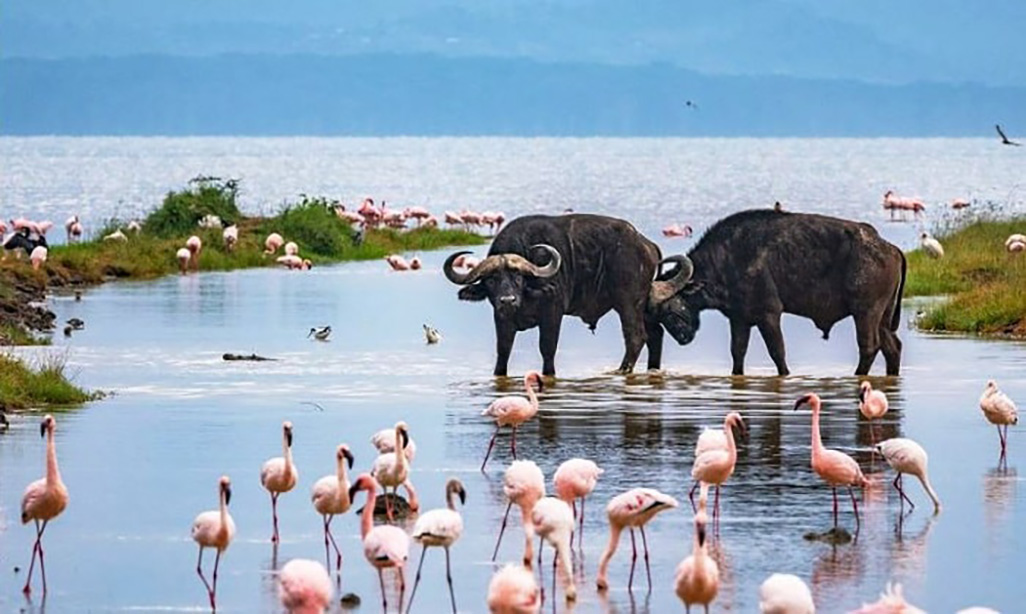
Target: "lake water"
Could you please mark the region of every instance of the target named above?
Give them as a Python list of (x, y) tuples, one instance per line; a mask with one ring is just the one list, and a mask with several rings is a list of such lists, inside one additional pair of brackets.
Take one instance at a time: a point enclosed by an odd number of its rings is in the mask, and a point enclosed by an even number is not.
[[(80, 303), (58, 295), (49, 301), (61, 320), (79, 316), (87, 329), (46, 349), (18, 350), (28, 356), (60, 352), (81, 385), (115, 394), (58, 418), (58, 453), (72, 503), (48, 528), (44, 542), (50, 591), (45, 603), (20, 596), (34, 532), (17, 521), (23, 486), (42, 475), (44, 450), (36, 415), (18, 416), (0, 439), (0, 612), (204, 611), (207, 596), (194, 570), (196, 550), (188, 532), (195, 513), (217, 507), (217, 476), (231, 475), (237, 536), (221, 563), (219, 611), (277, 612), (274, 571), (292, 557), (324, 559), (321, 524), (308, 499), (313, 481), (334, 471), (334, 447), (349, 442), (359, 471), (368, 469), (376, 454), (367, 439), (378, 429), (405, 419), (419, 447), (412, 476), (425, 509), (442, 505), (445, 478), (458, 476), (468, 488), (464, 537), (452, 550), (459, 612), (483, 612), (492, 548), (505, 506), (500, 479), (510, 456), (504, 435), (485, 475), (477, 471), (494, 426), (478, 415), (494, 397), (520, 389), (520, 382), (492, 379), (493, 337), (489, 307), (456, 301), (455, 288), (438, 272), (446, 252), (424, 253), (425, 271), (391, 274), (383, 262), (352, 263), (300, 273), (262, 269), (107, 285), (88, 291)], [(723, 522), (713, 545), (723, 582), (712, 612), (756, 612), (758, 585), (773, 571), (796, 573), (810, 584), (821, 613), (845, 612), (875, 597), (889, 579), (901, 582), (910, 601), (933, 614), (979, 604), (1014, 613), (1026, 597), (1018, 572), (1026, 562), (1024, 494), (1016, 468), (1026, 466), (1026, 444), (1012, 430), (1007, 469), (998, 470), (998, 436), (978, 411), (978, 396), (991, 377), (1015, 399), (1026, 399), (1026, 344), (900, 333), (906, 347), (901, 378), (874, 377), (892, 403), (881, 433), (916, 438), (931, 454), (931, 476), (945, 507), (935, 518), (918, 482), (905, 480), (917, 510), (902, 523), (886, 464), (869, 454), (869, 429), (857, 412), (854, 328), (844, 321), (825, 342), (809, 321), (785, 320), (792, 377), (776, 378), (760, 340), (751, 343), (748, 378), (731, 378), (727, 328), (721, 315), (706, 313), (697, 342), (682, 348), (668, 341), (663, 375), (610, 376), (623, 348), (616, 318), (604, 319), (595, 334), (568, 319), (557, 356), (558, 381), (541, 396), (541, 412), (518, 434), (518, 451), (551, 475), (560, 462), (575, 455), (596, 459), (606, 471), (588, 502), (576, 606), (549, 599), (542, 611), (659, 614), (683, 609), (672, 590), (674, 568), (692, 550), (691, 510), (665, 512), (648, 526), (654, 589), (638, 575), (632, 595), (625, 590), (630, 548), (626, 535), (610, 570), (611, 589), (604, 596), (593, 589), (596, 567), (608, 534), (603, 508), (611, 496), (636, 485), (652, 486), (686, 502), (694, 441), (703, 426), (715, 426), (730, 409), (744, 413), (751, 432), (722, 498)], [(984, 140), (228, 139), (4, 139), (0, 139), (0, 214), (64, 218), (77, 211), (91, 224), (111, 215), (132, 216), (199, 173), (243, 178), (243, 208), (266, 211), (301, 192), (356, 199), (367, 194), (400, 205), (504, 210), (509, 217), (532, 211), (598, 211), (626, 216), (670, 252), (692, 244), (658, 237), (659, 227), (676, 220), (701, 229), (730, 211), (780, 200), (790, 209), (823, 212), (870, 221), (903, 248), (913, 245), (917, 224), (889, 223), (878, 202), (885, 189), (922, 196), (930, 206), (926, 227), (955, 196), (1020, 203), (1022, 153)], [(811, 414), (791, 411), (795, 399), (808, 391), (824, 397), (824, 443), (854, 454), (874, 484), (864, 495), (862, 530), (856, 543), (835, 547), (803, 540), (803, 534), (832, 526), (830, 490), (809, 469)], [(284, 543), (272, 549), (269, 502), (257, 479), (263, 460), (280, 454), (280, 423), (292, 420), (300, 484), (278, 502)], [(381, 611), (376, 575), (361, 555), (358, 518), (351, 512), (332, 523), (343, 552), (342, 590), (362, 596), (361, 612)], [(448, 612), (441, 553), (431, 552), (413, 610)], [(536, 334), (520, 334), (509, 371), (516, 374), (540, 365)], [(519, 521), (512, 520), (498, 560), (520, 559)], [(222, 352), (256, 353), (280, 359), (261, 363), (223, 363)], [(327, 344), (306, 339), (308, 328), (328, 323), (336, 332)], [(426, 346), (420, 326), (427, 321), (446, 336), (438, 346)], [(841, 526), (854, 526), (842, 499)], [(409, 579), (420, 550), (412, 548)]]

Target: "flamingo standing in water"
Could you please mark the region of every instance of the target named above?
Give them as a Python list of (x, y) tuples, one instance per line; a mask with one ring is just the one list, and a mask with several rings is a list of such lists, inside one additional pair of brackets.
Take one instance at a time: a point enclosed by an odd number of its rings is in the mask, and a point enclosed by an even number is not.
[[(579, 546), (583, 548), (584, 506), (586, 496), (593, 492), (599, 476), (604, 472), (596, 463), (590, 460), (578, 458), (574, 458), (561, 463), (554, 475), (553, 480), (554, 490), (557, 497), (571, 505), (575, 520), (578, 515), (576, 500), (581, 499), (580, 514), (580, 525), (578, 541)], [(571, 548), (573, 544), (573, 538), (571, 534)]]
[(462, 516), (455, 510), (455, 498), (458, 494), (462, 506), (466, 501), (466, 492), (460, 480), (452, 478), (447, 481), (445, 489), (447, 508), (430, 510), (418, 519), (413, 529), (413, 539), (422, 545), (422, 552), (406, 613), (409, 614), (421, 576), (421, 572), (426, 552), (429, 547), (441, 547), (445, 549), (446, 557), (446, 576), (449, 587), (453, 614), (457, 613), (451, 573), (449, 548), (460, 538), (463, 530)]
[(199, 257), (202, 250), (202, 241), (199, 236), (193, 235), (188, 238), (186, 242), (186, 247), (190, 252), (191, 255), (190, 264), (193, 270), (198, 270), (199, 262)]
[(713, 447), (712, 443), (713, 435), (708, 436), (707, 441), (704, 448), (695, 448), (702, 450), (701, 454), (697, 454), (692, 469), (692, 477), (695, 482), (688, 496), (695, 510), (694, 493), (701, 482), (716, 486), (716, 493), (713, 513), (714, 521), (719, 518), (719, 496), (720, 486), (727, 481), (735, 469), (737, 457), (737, 450), (733, 430), (735, 425), (743, 435), (745, 431), (745, 425), (741, 414), (737, 412), (729, 412), (725, 418), (723, 432), (726, 443), (726, 448)]
[(373, 526), (373, 517), (379, 483), (370, 475), (365, 473), (360, 475), (349, 491), (350, 500), (353, 500), (359, 489), (367, 492), (367, 500), (364, 506), (361, 521), (361, 533), (365, 558), (378, 572), (384, 608), (387, 612), (387, 598), (385, 590), (383, 570), (396, 568), (400, 585), (399, 612), (403, 611), (403, 605), (405, 586), (404, 569), (409, 553), (409, 538), (403, 529), (389, 525)]
[(541, 469), (532, 461), (522, 461), (518, 460), (513, 462), (504, 474), (503, 491), (509, 501), (503, 519), (500, 531), (491, 561), (495, 561), (506, 525), (511, 507), (515, 504), (520, 507), (525, 534), (525, 551), (523, 561), (524, 566), (530, 569), (532, 565), (534, 529), (531, 514), (536, 503), (545, 496), (545, 480)]
[(284, 243), (283, 237), (278, 233), (274, 232), (274, 233), (269, 234), (265, 240), (265, 254), (274, 254)]
[(545, 541), (549, 542), (555, 550), (553, 558), (553, 585), (557, 571), (557, 562), (561, 565), (564, 575), (565, 597), (567, 601), (576, 601), (576, 588), (574, 582), (570, 550), (570, 539), (574, 526), (574, 519), (570, 506), (560, 499), (553, 497), (545, 497), (536, 503), (532, 512), (532, 522), (539, 537), (539, 577), (541, 577), (542, 548)]
[(31, 581), (37, 553), (39, 558), (43, 595), (47, 592), (43, 550), (41, 542), (43, 534), (49, 521), (61, 514), (67, 506), (69, 498), (68, 491), (61, 478), (57, 461), (55, 439), (56, 420), (50, 415), (46, 415), (41, 423), (40, 433), (47, 438), (46, 451), (46, 476), (30, 483), (24, 492), (21, 502), (21, 522), (26, 525), (30, 520), (35, 522), (36, 534), (28, 575), (22, 592), (27, 596), (31, 591)]
[(694, 518), (695, 532), (693, 552), (679, 564), (675, 576), (675, 592), (685, 605), (686, 612), (690, 613), (690, 607), (694, 604), (701, 604), (706, 614), (709, 612), (709, 605), (717, 596), (719, 585), (719, 571), (717, 563), (708, 554), (706, 526), (707, 522), (706, 507), (708, 484), (702, 483), (698, 507)]
[(293, 439), (293, 428), (291, 422), (285, 421), (282, 426), (283, 456), (269, 459), (262, 467), (260, 478), (262, 486), (270, 493), (272, 506), (273, 532), (271, 539), (272, 543), (279, 543), (278, 519), (276, 509), (277, 498), (282, 493), (292, 490), (298, 480), (298, 472), (292, 459), (291, 447)]
[[(870, 421), (882, 418), (887, 412), (889, 408), (888, 400), (886, 396), (882, 391), (873, 389), (871, 383), (867, 380), (863, 380), (860, 385), (859, 398), (859, 410), (866, 419)], [(875, 434), (871, 421), (870, 425), (871, 440), (875, 445)]]
[[(375, 460), (370, 474), (387, 490), (391, 486), (393, 497), (397, 496), (397, 489), (401, 484), (406, 489), (409, 499), (408, 504), (411, 512), (416, 512), (420, 509), (416, 493), (409, 479), (409, 465), (407, 455), (390, 452), (378, 456)], [(395, 436), (393, 449), (404, 449), (409, 441), (408, 427), (405, 422), (399, 422), (394, 427)], [(386, 498), (386, 511), (389, 521), (393, 520), (393, 498)]]
[(330, 571), (330, 559), (329, 544), (334, 547), (337, 556), (336, 563), (336, 570), (340, 571), (342, 560), (342, 555), (330, 530), (330, 525), (334, 515), (346, 513), (351, 506), (348, 491), (350, 486), (346, 471), (346, 463), (351, 470), (354, 461), (354, 457), (346, 444), (340, 444), (336, 452), (336, 475), (328, 475), (321, 478), (315, 483), (312, 489), (311, 498), (314, 508), (323, 516), (324, 540), (327, 565)]
[(849, 612), (849, 614), (926, 614), (926, 612), (908, 603), (904, 598), (901, 585), (897, 583), (894, 584), (888, 583), (885, 592), (881, 594), (879, 600), (871, 604), (863, 604), (861, 608)]
[(810, 590), (803, 580), (793, 574), (786, 574), (774, 573), (761, 584), (759, 593), (761, 614), (815, 614), (815, 607)]
[(540, 393), (544, 388), (543, 380), (540, 372), (532, 370), (527, 372), (524, 377), (524, 384), (528, 398), (513, 395), (501, 397), (495, 400), (480, 415), (492, 417), (496, 423), (496, 429), (491, 439), (481, 469), (483, 473), (500, 429), (504, 426), (512, 426), (511, 450), (514, 459), (516, 459), (516, 447), (515, 440), (517, 428), (537, 414), (538, 408), (538, 399), (531, 384), (536, 383)]
[(811, 463), (813, 470), (833, 489), (833, 507), (834, 527), (838, 522), (837, 487), (844, 486), (848, 488), (852, 503), (856, 522), (856, 535), (860, 527), (860, 522), (857, 503), (852, 490), (852, 486), (865, 487), (869, 482), (854, 459), (840, 451), (827, 449), (823, 446), (820, 433), (820, 417), (821, 401), (818, 395), (813, 393), (804, 395), (795, 402), (794, 411), (808, 403), (812, 409), (812, 448)]
[(608, 565), (618, 546), (621, 533), (624, 528), (629, 528), (632, 542), (632, 556), (628, 590), (632, 587), (633, 578), (637, 555), (634, 528), (640, 529), (644, 550), (644, 556), (649, 586), (651, 588), (651, 580), (647, 539), (644, 532), (644, 526), (659, 512), (677, 507), (678, 503), (676, 499), (657, 490), (648, 488), (634, 488), (613, 498), (606, 507), (610, 528), (610, 540), (600, 559), (597, 581), (597, 589), (604, 590), (608, 588)]
[(293, 559), (284, 565), (279, 574), (279, 599), (289, 614), (322, 614), (330, 607), (334, 591), (328, 572), (320, 563), (306, 559)]
[(994, 380), (988, 380), (986, 387), (980, 398), (980, 407), (984, 416), (990, 423), (995, 425), (998, 430), (1001, 448), (1000, 458), (1005, 458), (1006, 451), (1008, 426), (1017, 424), (1017, 406), (1004, 392), (1000, 391)]
[[(392, 453), (396, 451), (395, 445), (397, 441), (396, 433), (394, 428), (387, 428), (377, 431), (371, 438), (370, 442), (380, 454)], [(416, 452), (416, 443), (408, 433), (404, 439), (405, 445), (403, 451), (408, 461), (413, 462)]]
[(183, 276), (187, 274), (189, 262), (191, 259), (191, 253), (189, 249), (185, 247), (179, 248), (176, 253), (176, 259), (178, 263), (180, 272)]
[(939, 513), (941, 508), (939, 498), (930, 483), (927, 472), (928, 458), (926, 451), (915, 441), (905, 438), (892, 438), (879, 443), (874, 447), (884, 457), (889, 466), (898, 473), (892, 485), (898, 490), (902, 505), (907, 501), (914, 510), (914, 504), (903, 491), (902, 484), (902, 474), (907, 473), (918, 478), (934, 504), (934, 514)]
[[(231, 498), (231, 486), (228, 476), (222, 476), (219, 480), (219, 509), (201, 513), (194, 520), (191, 532), (192, 538), (199, 544), (199, 553), (196, 570), (208, 592), (211, 608), (216, 610), (216, 591), (219, 562), (223, 553), (229, 546), (235, 534), (235, 524), (227, 509)], [(215, 560), (211, 586), (202, 572), (202, 562), (203, 550), (208, 547), (215, 548), (217, 552)]]
[(507, 565), (493, 575), (488, 587), (487, 604), (491, 614), (538, 614), (540, 607), (540, 591), (533, 574), (528, 568), (516, 565)]

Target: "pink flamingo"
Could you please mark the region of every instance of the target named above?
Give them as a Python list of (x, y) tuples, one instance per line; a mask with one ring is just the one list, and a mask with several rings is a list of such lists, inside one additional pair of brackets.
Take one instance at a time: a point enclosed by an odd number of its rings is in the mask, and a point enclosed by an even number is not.
[(361, 532), (365, 558), (378, 572), (384, 608), (387, 612), (387, 600), (384, 583), (383, 570), (393, 568), (397, 570), (400, 585), (399, 612), (403, 611), (403, 604), (405, 588), (404, 569), (409, 553), (409, 538), (404, 530), (392, 525), (373, 526), (373, 516), (379, 484), (371, 475), (366, 473), (360, 475), (349, 491), (350, 499), (354, 499), (357, 492), (363, 489), (367, 494), (367, 500), (363, 508), (361, 520)]
[(189, 262), (191, 258), (191, 253), (188, 248), (182, 247), (176, 251), (176, 259), (178, 263), (181, 275), (187, 274)]
[(512, 395), (501, 397), (495, 400), (480, 415), (492, 417), (496, 423), (496, 429), (491, 439), (481, 468), (483, 472), (500, 429), (504, 426), (512, 426), (511, 450), (514, 459), (516, 459), (516, 429), (537, 414), (538, 408), (538, 400), (531, 383), (536, 383), (540, 393), (544, 388), (543, 380), (540, 372), (532, 370), (525, 373), (524, 382), (527, 398)]
[(422, 225), (424, 221), (431, 217), (430, 213), (426, 208), (419, 206), (414, 206), (410, 207), (407, 207), (403, 212), (404, 217), (415, 219), (418, 226)]
[(934, 513), (939, 514), (941, 507), (940, 501), (930, 483), (927, 472), (928, 458), (926, 451), (915, 441), (905, 438), (892, 438), (876, 444), (875, 448), (885, 459), (889, 466), (898, 473), (892, 485), (898, 490), (902, 505), (907, 501), (914, 510), (914, 504), (903, 491), (902, 484), (902, 474), (907, 473), (918, 478), (934, 504)]
[(409, 266), (411, 270), (420, 270), (422, 267), (422, 263), (419, 257), (413, 257), (409, 262)]
[(971, 204), (969, 201), (963, 198), (956, 198), (952, 200), (951, 205), (952, 209), (957, 210), (969, 207)]
[(340, 570), (342, 559), (342, 554), (329, 528), (334, 515), (346, 513), (352, 505), (348, 493), (350, 484), (347, 477), (346, 468), (347, 462), (350, 469), (353, 467), (354, 457), (346, 444), (340, 444), (336, 452), (336, 474), (322, 477), (314, 485), (311, 492), (311, 500), (315, 510), (323, 516), (324, 540), (327, 565), (330, 571), (330, 562), (329, 543), (333, 546), (337, 556), (335, 569)]
[(600, 559), (597, 581), (597, 589), (604, 590), (608, 588), (608, 565), (617, 548), (623, 528), (629, 528), (632, 542), (632, 556), (628, 590), (631, 590), (637, 556), (636, 543), (633, 530), (637, 527), (641, 531), (649, 587), (651, 587), (651, 580), (647, 539), (644, 532), (644, 526), (660, 512), (678, 507), (678, 503), (676, 499), (657, 490), (648, 488), (634, 488), (612, 498), (606, 508), (610, 526), (610, 540)]
[(31, 581), (37, 553), (39, 558), (43, 594), (46, 595), (47, 589), (44, 561), (44, 554), (41, 541), (48, 522), (63, 512), (67, 505), (69, 498), (68, 491), (61, 478), (57, 460), (55, 440), (56, 420), (50, 415), (46, 415), (42, 420), (40, 429), (41, 435), (47, 437), (46, 452), (46, 476), (30, 483), (25, 490), (21, 502), (21, 522), (26, 525), (30, 520), (35, 522), (36, 534), (28, 575), (22, 592), (27, 596), (31, 591)]
[(898, 197), (892, 190), (888, 190), (884, 195), (883, 200), (883, 207), (891, 212), (892, 220), (895, 211), (912, 211), (915, 217), (919, 217), (921, 212), (925, 210), (925, 206), (920, 199), (905, 197)]
[(540, 591), (533, 574), (528, 568), (516, 565), (506, 565), (493, 575), (488, 587), (487, 604), (491, 614), (538, 614), (540, 607)]
[(312, 266), (312, 262), (308, 259), (303, 259), (296, 255), (284, 255), (276, 258), (276, 262), (283, 265), (290, 270), (309, 270)]
[(564, 577), (564, 592), (566, 601), (576, 601), (576, 594), (570, 552), (570, 537), (574, 527), (574, 519), (570, 506), (560, 499), (553, 497), (544, 497), (536, 503), (531, 514), (532, 523), (539, 538), (539, 551), (538, 555), (539, 577), (541, 577), (542, 550), (544, 542), (548, 542), (555, 550), (553, 558), (553, 584), (557, 571), (557, 562), (561, 564)]
[(284, 238), (279, 234), (275, 232), (269, 234), (265, 240), (265, 254), (273, 254), (277, 252), (277, 250), (281, 248), (284, 243)]
[[(577, 512), (576, 499), (581, 499), (580, 518), (580, 526), (578, 542), (582, 548), (583, 546), (584, 505), (586, 496), (593, 492), (598, 478), (604, 471), (594, 461), (578, 458), (573, 458), (562, 463), (554, 474), (553, 483), (556, 496), (571, 505), (576, 520)], [(571, 535), (571, 548), (573, 544), (573, 535)]]
[(47, 221), (37, 222), (36, 226), (38, 234), (42, 236), (45, 236), (49, 230), (53, 228), (54, 224), (52, 221), (46, 220)]
[(262, 486), (270, 493), (272, 508), (273, 526), (272, 543), (279, 543), (278, 519), (276, 509), (278, 496), (293, 489), (298, 480), (298, 472), (293, 462), (291, 448), (293, 437), (293, 427), (291, 422), (285, 421), (282, 426), (283, 456), (269, 459), (262, 467), (260, 478)]
[(466, 504), (466, 492), (460, 480), (451, 477), (446, 484), (445, 493), (447, 508), (433, 509), (418, 518), (413, 531), (413, 539), (422, 545), (422, 551), (414, 585), (406, 611), (409, 614), (421, 576), (421, 572), (426, 552), (429, 547), (441, 547), (445, 549), (446, 557), (446, 575), (450, 593), (453, 614), (457, 613), (451, 573), (449, 548), (460, 538), (463, 531), (463, 523), (461, 515), (455, 509), (455, 498), (458, 494), (462, 506)]
[(330, 606), (333, 598), (334, 590), (327, 570), (318, 562), (306, 559), (293, 559), (284, 565), (279, 574), (279, 599), (289, 614), (323, 614)]
[(237, 225), (233, 224), (223, 229), (222, 234), (222, 238), (226, 251), (233, 252), (238, 242), (239, 234), (239, 230)]
[(689, 225), (682, 225), (678, 223), (673, 224), (665, 227), (662, 230), (663, 236), (674, 238), (686, 238), (691, 236), (693, 231)]
[(857, 610), (853, 610), (848, 614), (926, 614), (924, 611), (908, 603), (904, 598), (901, 585), (888, 583), (885, 592), (881, 593), (879, 601), (869, 604), (865, 604)]
[(444, 214), (445, 223), (450, 226), (457, 225), (463, 225), (463, 220), (458, 214), (448, 211), (447, 210)]
[(33, 270), (39, 270), (47, 260), (48, 254), (48, 248), (39, 244), (31, 251), (30, 258)]
[[(191, 532), (192, 538), (199, 546), (199, 552), (196, 570), (207, 590), (211, 608), (216, 610), (216, 590), (218, 575), (219, 562), (223, 553), (229, 546), (235, 534), (235, 524), (227, 509), (231, 496), (231, 488), (228, 476), (222, 476), (219, 480), (219, 509), (200, 513), (194, 520)], [(216, 548), (216, 554), (212, 579), (212, 586), (206, 579), (202, 570), (202, 562), (203, 552), (206, 547)]]
[[(406, 454), (398, 454), (390, 452), (378, 456), (373, 463), (371, 474), (386, 490), (391, 486), (393, 497), (397, 496), (397, 489), (401, 484), (406, 489), (409, 499), (408, 504), (411, 512), (416, 512), (420, 509), (416, 493), (409, 479), (409, 465)], [(393, 450), (404, 449), (409, 440), (408, 427), (405, 422), (400, 421), (394, 426), (395, 438)], [(393, 520), (393, 513), (392, 498), (386, 498), (386, 512), (389, 520)]]
[(393, 271), (406, 271), (410, 269), (410, 263), (401, 256), (396, 254), (385, 256), (386, 263), (387, 262)]
[(715, 448), (705, 450), (695, 458), (691, 474), (695, 482), (689, 494), (689, 498), (695, 510), (694, 493), (701, 481), (716, 486), (716, 493), (713, 514), (715, 522), (719, 517), (719, 498), (720, 486), (727, 481), (734, 471), (737, 458), (737, 451), (733, 431), (735, 425), (743, 435), (745, 431), (745, 426), (742, 416), (737, 412), (729, 412), (725, 418), (723, 431), (727, 444), (726, 449)]
[(299, 251), (299, 247), (298, 244), (292, 241), (290, 241), (284, 244), (284, 251), (286, 255), (298, 255)]
[(193, 235), (188, 238), (186, 242), (186, 246), (189, 250), (191, 254), (191, 259), (190, 263), (193, 270), (198, 270), (199, 258), (202, 248), (202, 241), (199, 236)]
[[(378, 430), (371, 438), (370, 442), (380, 454), (395, 452), (395, 446), (397, 439), (394, 427)], [(403, 450), (407, 460), (411, 462), (414, 460), (416, 452), (416, 442), (407, 434)]]
[(1007, 435), (1008, 426), (1017, 424), (1017, 406), (1004, 392), (1000, 391), (994, 380), (988, 380), (986, 387), (980, 398), (980, 407), (984, 416), (990, 423), (995, 425), (998, 430), (1001, 448), (1000, 458), (1004, 458), (1006, 453)]
[(761, 614), (815, 614), (815, 607), (809, 587), (797, 575), (774, 573), (761, 584), (759, 593)]
[(512, 462), (505, 472), (503, 482), (503, 491), (509, 501), (503, 519), (500, 531), (491, 561), (495, 561), (507, 523), (510, 510), (514, 504), (520, 507), (525, 534), (525, 551), (523, 561), (524, 566), (531, 569), (533, 558), (533, 545), (534, 529), (531, 518), (531, 514), (536, 503), (545, 496), (545, 480), (541, 469), (532, 461), (523, 461), (517, 460)]
[(706, 526), (707, 522), (706, 505), (708, 484), (702, 483), (698, 508), (694, 518), (695, 534), (692, 554), (679, 563), (675, 576), (675, 592), (685, 605), (686, 612), (690, 613), (690, 607), (694, 604), (701, 604), (706, 614), (709, 612), (709, 605), (717, 596), (719, 585), (719, 571), (717, 563), (708, 554)]
[(821, 401), (818, 395), (813, 393), (804, 395), (796, 401), (794, 408), (796, 410), (806, 403), (812, 407), (812, 448), (811, 463), (813, 470), (833, 489), (833, 505), (834, 527), (838, 522), (837, 486), (847, 486), (850, 495), (856, 522), (856, 535), (860, 527), (857, 503), (852, 490), (852, 486), (865, 487), (870, 483), (863, 474), (857, 462), (849, 456), (839, 451), (825, 448), (822, 443), (820, 433), (820, 417)]
[(65, 225), (68, 244), (75, 242), (80, 239), (82, 232), (82, 226), (77, 215), (73, 215), (66, 220)]
[[(887, 413), (889, 406), (888, 400), (886, 396), (882, 391), (873, 389), (871, 383), (867, 380), (863, 380), (860, 385), (859, 400), (859, 410), (866, 419), (870, 421), (880, 419)], [(875, 444), (875, 435), (871, 422), (870, 429), (872, 442)]]
[(433, 215), (429, 215), (423, 222), (423, 227), (434, 228), (438, 228), (438, 219)]
[(1011, 235), (1006, 239), (1005, 246), (1006, 250), (1011, 253), (1017, 253), (1026, 251), (1026, 235), (1016, 233)]

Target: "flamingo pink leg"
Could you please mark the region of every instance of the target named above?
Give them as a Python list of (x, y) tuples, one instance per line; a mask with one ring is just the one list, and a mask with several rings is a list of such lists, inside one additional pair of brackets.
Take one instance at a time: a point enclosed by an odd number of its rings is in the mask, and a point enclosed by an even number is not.
[(833, 488), (833, 512), (834, 528), (837, 528), (838, 524), (838, 503), (836, 491), (836, 488)]
[(649, 589), (651, 590), (652, 584), (649, 560), (649, 554), (647, 546), (647, 540), (643, 524), (640, 528), (640, 531), (642, 538), (644, 550), (644, 558), (646, 567), (646, 571), (648, 584)]
[(511, 448), (513, 459), (515, 460), (517, 459), (516, 446), (516, 437), (517, 427), (515, 424), (512, 428)]
[(209, 583), (204, 576), (202, 569), (202, 557), (204, 548), (201, 546), (199, 550), (199, 554), (196, 571), (203, 582), (208, 593), (208, 597), (211, 603), (211, 607), (214, 608), (214, 593)]
[(632, 587), (633, 578), (637, 556), (635, 536), (633, 526), (630, 531), (632, 546), (632, 552), (631, 567), (629, 577), (628, 590), (630, 591)]
[(507, 523), (509, 514), (513, 503), (510, 501), (506, 509), (503, 519), (499, 535), (495, 547), (491, 561), (495, 561)]
[(383, 577), (383, 571), (380, 567), (378, 570), (379, 574), (379, 583), (381, 591), (383, 603), (383, 610), (387, 613), (387, 599), (386, 595), (384, 582)]
[(48, 521), (43, 521), (42, 526), (37, 519), (35, 522), (36, 525), (37, 535), (33, 548), (29, 571), (26, 583), (23, 589), (23, 593), (27, 595), (32, 591), (30, 585), (37, 551), (38, 552), (43, 588), (43, 594), (45, 595), (47, 591), (44, 562), (43, 557), (43, 551), (41, 543), (42, 536)]
[(211, 608), (216, 610), (216, 592), (218, 576), (219, 562), (222, 550), (218, 550), (215, 558), (215, 562), (212, 579), (212, 590), (210, 596)]
[[(451, 575), (450, 554), (449, 548), (445, 547), (446, 557), (446, 566), (447, 580), (449, 587), (453, 614), (457, 614), (457, 610), (452, 579)], [(408, 613), (409, 606), (407, 606), (407, 611)], [(411, 604), (412, 602), (412, 593), (411, 595)]]
[(914, 511), (914, 504), (907, 496), (904, 492), (902, 486), (902, 474), (898, 473), (893, 483), (893, 484), (898, 491), (901, 498), (902, 507), (906, 500)]
[[(342, 563), (342, 554), (330, 530), (330, 525), (333, 519), (333, 516), (326, 516), (324, 525), (325, 531), (325, 538), (326, 558), (329, 554), (328, 549), (329, 538), (331, 545), (334, 549), (337, 555), (336, 570), (339, 571)], [(330, 563), (327, 568), (330, 570)]]
[(408, 614), (414, 600), (421, 576), (421, 572), (425, 557), (427, 548), (423, 547), (415, 578), (414, 586), (411, 592), (411, 597), (409, 602), (407, 605), (407, 614)]
[(860, 530), (860, 520), (857, 503), (851, 485), (848, 488), (851, 499), (853, 506), (853, 511), (855, 516), (856, 524), (856, 529), (855, 533), (858, 534)]
[(491, 439), (483, 462), (481, 468), (481, 470), (483, 473), (493, 447), (495, 443), (500, 427), (497, 426), (495, 431)]
[(580, 525), (578, 541), (579, 547), (583, 550), (583, 537), (584, 515), (585, 497), (581, 497), (581, 508)]
[(697, 507), (694, 500), (694, 494), (699, 486), (699, 482), (695, 481), (692, 488), (689, 493), (689, 499), (692, 505), (693, 512), (697, 512)]
[(276, 502), (278, 497), (278, 493), (272, 491), (271, 496), (272, 507), (273, 527), (273, 534), (271, 539), (272, 543), (278, 543), (279, 539), (278, 523), (278, 519), (276, 511)]

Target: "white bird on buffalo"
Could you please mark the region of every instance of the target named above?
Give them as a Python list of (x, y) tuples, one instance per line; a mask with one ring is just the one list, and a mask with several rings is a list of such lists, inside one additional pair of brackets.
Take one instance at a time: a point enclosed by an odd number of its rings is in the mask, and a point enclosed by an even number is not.
[(929, 257), (937, 259), (944, 256), (944, 249), (938, 240), (932, 237), (929, 233), (924, 231), (920, 236), (920, 246)]

